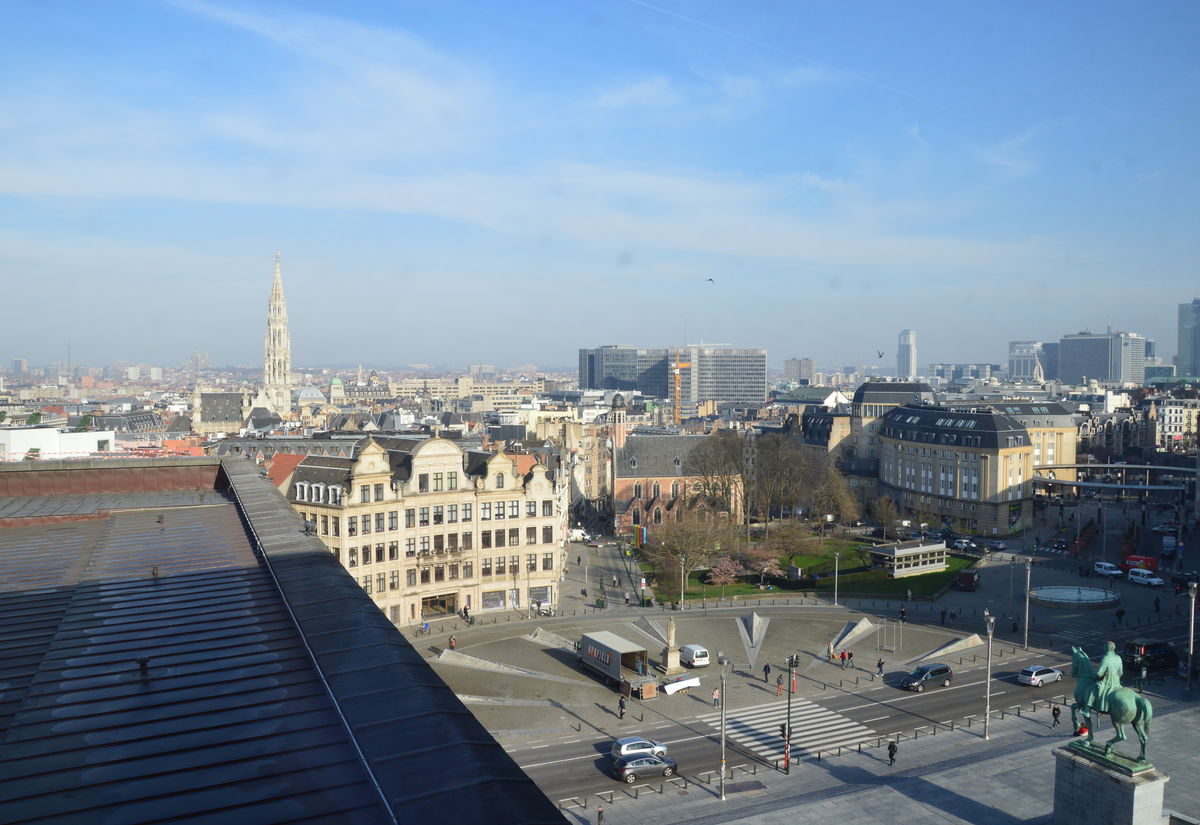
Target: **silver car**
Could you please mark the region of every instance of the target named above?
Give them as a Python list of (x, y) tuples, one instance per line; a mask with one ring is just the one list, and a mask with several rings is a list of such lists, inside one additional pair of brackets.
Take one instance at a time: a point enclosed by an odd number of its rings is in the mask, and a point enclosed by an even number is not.
[(1061, 681), (1063, 677), (1062, 672), (1054, 668), (1043, 666), (1031, 666), (1025, 668), (1019, 672), (1017, 679), (1019, 683), (1030, 685), (1040, 688), (1043, 684)]
[(657, 757), (663, 757), (667, 752), (668, 748), (666, 744), (641, 737), (624, 737), (613, 742), (610, 753), (614, 760), (646, 755)]

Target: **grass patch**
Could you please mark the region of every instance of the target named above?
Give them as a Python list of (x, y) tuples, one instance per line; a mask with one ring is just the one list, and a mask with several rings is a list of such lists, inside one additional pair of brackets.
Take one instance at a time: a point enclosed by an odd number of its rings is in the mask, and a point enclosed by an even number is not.
[[(948, 568), (943, 571), (897, 579), (888, 578), (887, 571), (875, 570), (838, 576), (838, 591), (843, 594), (863, 593), (904, 596), (910, 589), (914, 597), (931, 597), (952, 581), (960, 571), (969, 566), (974, 560), (967, 558), (951, 556), (947, 558)], [(814, 589), (821, 591), (833, 591), (833, 577), (828, 577), (817, 580)]]

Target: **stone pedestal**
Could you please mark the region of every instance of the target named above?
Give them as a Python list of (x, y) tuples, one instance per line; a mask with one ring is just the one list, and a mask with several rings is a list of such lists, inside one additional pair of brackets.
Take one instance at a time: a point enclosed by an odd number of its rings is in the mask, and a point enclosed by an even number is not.
[(678, 649), (673, 647), (668, 647), (663, 649), (662, 660), (664, 673), (670, 675), (685, 672), (680, 662), (680, 653)]
[(1131, 771), (1105, 763), (1102, 757), (1093, 757), (1083, 751), (1066, 747), (1054, 751), (1056, 765), (1053, 825), (1161, 825), (1163, 818), (1163, 801), (1165, 785), (1169, 777), (1151, 766)]

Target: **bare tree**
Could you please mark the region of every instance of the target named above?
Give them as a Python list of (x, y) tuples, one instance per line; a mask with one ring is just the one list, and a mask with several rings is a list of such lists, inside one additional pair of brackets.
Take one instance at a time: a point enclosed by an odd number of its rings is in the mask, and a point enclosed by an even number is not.
[(791, 438), (783, 434), (771, 433), (757, 438), (754, 480), (754, 505), (758, 512), (769, 520), (772, 513), (790, 513), (800, 498), (800, 489), (806, 461), (802, 448)]
[(720, 553), (722, 544), (726, 544), (726, 553), (736, 545), (736, 536), (720, 519), (705, 512), (697, 512), (686, 515), (683, 521), (666, 524), (656, 531), (657, 543), (644, 548), (643, 553), (659, 572), (659, 581), (667, 581), (669, 576), (674, 576), (680, 587), (680, 603), (683, 601), (687, 577), (696, 570), (707, 565)]
[(894, 526), (895, 522), (898, 517), (898, 509), (895, 503), (889, 498), (885, 496), (881, 496), (874, 501), (871, 509), (876, 520), (880, 521), (883, 527), (883, 538), (887, 539), (890, 528), (895, 536)]
[(850, 490), (845, 478), (837, 468), (831, 456), (825, 454), (813, 469), (812, 475), (815, 485), (812, 496), (821, 519), (821, 534), (824, 534), (825, 514), (830, 514), (843, 522), (856, 519), (859, 515), (859, 503), (857, 498)]
[(744, 447), (741, 437), (731, 431), (719, 430), (706, 438), (688, 454), (686, 471), (696, 479), (689, 501), (694, 506), (699, 506), (715, 514), (723, 513), (732, 515), (738, 509), (734, 504), (742, 504), (743, 489), (742, 478), (745, 466)]

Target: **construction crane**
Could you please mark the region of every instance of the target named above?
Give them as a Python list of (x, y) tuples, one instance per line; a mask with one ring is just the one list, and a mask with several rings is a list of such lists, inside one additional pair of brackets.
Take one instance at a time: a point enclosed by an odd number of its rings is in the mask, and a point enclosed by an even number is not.
[(682, 416), (681, 415), (682, 396), (681, 381), (681, 373), (682, 369), (692, 367), (691, 362), (681, 362), (682, 353), (677, 350), (672, 368), (673, 372), (673, 423), (677, 426), (681, 425)]

